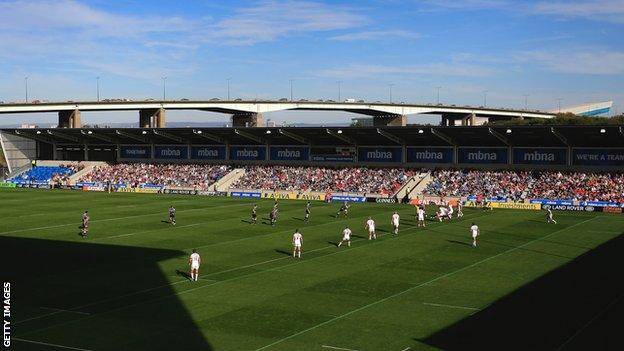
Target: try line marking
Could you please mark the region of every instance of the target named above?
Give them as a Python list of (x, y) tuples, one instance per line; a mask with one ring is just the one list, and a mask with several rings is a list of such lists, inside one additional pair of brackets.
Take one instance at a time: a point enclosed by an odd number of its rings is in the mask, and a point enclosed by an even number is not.
[(36, 344), (50, 346), (58, 348), (73, 350), (84, 351), (93, 351), (91, 350), (82, 348), (74, 347), (67, 346), (49, 343), (37, 341), (29, 340), (13, 337), (12, 339), (14, 340), (23, 342)]
[(54, 311), (71, 313), (85, 315), (90, 315), (90, 313), (83, 312), (70, 310), (56, 308), (48, 307), (39, 307), (42, 309), (50, 310)]
[(429, 303), (425, 302), (422, 304), (426, 305), (438, 307), (445, 307), (458, 309), (475, 310), (475, 311), (480, 309), (478, 308), (469, 307), (452, 305), (443, 304)]
[(353, 351), (358, 351), (358, 350), (346, 348), (336, 347), (328, 345), (323, 345), (320, 347), (325, 348), (338, 350)]
[(588, 222), (598, 217), (593, 217), (561, 229), (539, 238), (527, 242), (523, 244), (509, 249), (489, 257), (483, 259), (458, 269), (438, 276), (432, 279), (392, 295), (386, 297), (345, 313), (341, 315), (290, 335), (271, 343), (257, 349), (254, 351), (261, 351), (285, 341), (331, 323), (338, 320), (361, 311), (389, 300), (403, 295), (417, 289), (458, 273), (462, 272), (478, 265), (527, 246), (531, 244), (548, 238), (558, 233)]

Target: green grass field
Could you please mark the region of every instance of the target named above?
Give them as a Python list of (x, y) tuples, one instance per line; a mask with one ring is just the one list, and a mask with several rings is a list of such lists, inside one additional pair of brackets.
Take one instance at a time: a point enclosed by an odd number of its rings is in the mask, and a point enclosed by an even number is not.
[[(260, 204), (259, 218), (266, 218), (273, 202), (186, 196), (13, 189), (0, 191), (3, 219), (0, 225), (1, 279), (11, 281), (13, 350), (388, 350), (392, 351), (446, 349), (621, 349), (623, 240), (624, 216), (593, 213), (557, 212), (557, 225), (546, 225), (544, 212), (466, 209), (464, 219), (441, 223), (429, 221), (426, 229), (416, 228), (411, 205), (354, 204), (347, 219), (334, 219), (339, 204), (313, 203), (311, 222), (302, 222), (305, 202), (281, 201), (278, 226), (248, 224), (251, 203)], [(185, 276), (188, 269), (187, 260), (192, 248), (197, 248), (203, 261), (199, 282), (190, 282)], [(290, 239), (295, 227), (305, 235), (302, 259), (292, 259)], [(379, 240), (365, 241), (364, 220), (370, 215), (377, 221)], [(350, 248), (335, 246), (346, 223), (354, 229), (355, 240)], [(86, 240), (78, 236), (81, 212), (87, 208), (91, 216), (90, 236)], [(396, 209), (403, 217), (399, 236), (390, 235), (390, 214)], [(472, 249), (469, 228), (473, 220), (482, 228), (480, 247)], [(177, 208), (177, 226), (167, 225), (167, 207), (172, 204)]]

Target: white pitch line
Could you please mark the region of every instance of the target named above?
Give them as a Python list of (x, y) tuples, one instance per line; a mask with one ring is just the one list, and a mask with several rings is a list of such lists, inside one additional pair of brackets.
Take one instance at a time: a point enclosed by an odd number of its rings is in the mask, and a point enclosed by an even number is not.
[(90, 313), (76, 311), (63, 309), (48, 307), (39, 307), (42, 309), (51, 310), (60, 312), (64, 312), (77, 314), (86, 315), (90, 315)]
[[(5, 232), (0, 232), (0, 235), (11, 234), (25, 232), (48, 229), (58, 228), (70, 226), (76, 226), (80, 224), (79, 222), (75, 222), (71, 223), (55, 225), (39, 227), (27, 228)], [(142, 214), (138, 215), (108, 218), (96, 220), (91, 220), (90, 223), (95, 223), (113, 221), (125, 219), (154, 216), (157, 215), (161, 215), (164, 213), (161, 211), (157, 213)], [(218, 208), (231, 207), (249, 205), (249, 203), (243, 203), (239, 204), (222, 206), (214, 206), (202, 208), (198, 208), (185, 210), (178, 210), (178, 212), (186, 212), (197, 211), (210, 210)]]
[(444, 307), (460, 309), (473, 310), (479, 310), (479, 308), (469, 307), (463, 306), (449, 305), (445, 304), (429, 303), (425, 302), (422, 304), (426, 305), (440, 307)]
[[(165, 284), (126, 294), (117, 296), (83, 305), (72, 308), (73, 309), (80, 309), (100, 304), (105, 302), (117, 300), (126, 297), (136, 295), (158, 289), (188, 282), (188, 279), (184, 279), (176, 282)], [(288, 258), (291, 256), (283, 257), (264, 261), (249, 265), (241, 266), (226, 270), (211, 273), (206, 276), (210, 276), (242, 269), (264, 264)], [(58, 311), (17, 321), (13, 324), (19, 324), (30, 321), (51, 316), (60, 313)], [(325, 247), (319, 248), (313, 250), (307, 251), (308, 253), (323, 250), (333, 247), (334, 246), (329, 246)], [(256, 237), (246, 237), (240, 239), (224, 242), (228, 243), (251, 239)], [(221, 242), (209, 245), (201, 246), (199, 247), (204, 247), (222, 244)], [(413, 229), (418, 229), (418, 227), (407, 228), (406, 232)], [(259, 236), (273, 235), (276, 233), (268, 233)], [(488, 213), (484, 213), (476, 217), (482, 217)], [(330, 222), (326, 222), (326, 223), (315, 225), (314, 226), (324, 225)], [(225, 280), (223, 281), (217, 281), (217, 283), (227, 281), (229, 280)], [(352, 241), (354, 242), (360, 241), (356, 239)], [(355, 218), (364, 217), (364, 216), (355, 217)], [(195, 290), (198, 288), (190, 289), (191, 290)], [(281, 233), (286, 231), (280, 231)], [(359, 240), (365, 240), (364, 238)]]
[(337, 350), (354, 351), (358, 351), (358, 350), (346, 348), (337, 347), (328, 345), (321, 345), (322, 348), (334, 349)]
[(408, 347), (402, 350), (403, 351), (407, 351), (411, 349), (411, 347)]
[(75, 350), (82, 351), (93, 351), (91, 350), (82, 348), (67, 346), (49, 343), (37, 341), (29, 340), (14, 337), (11, 339), (18, 341), (36, 344), (50, 346), (65, 349)]
[(126, 237), (135, 235), (140, 234), (161, 230), (168, 229), (183, 228), (197, 226), (204, 224), (209, 222), (200, 222), (202, 223), (197, 223), (180, 226), (174, 226), (165, 228), (161, 228), (154, 230), (136, 232), (111, 236), (96, 238), (92, 240), (100, 240), (111, 239), (115, 238)]
[[(146, 292), (187, 282), (189, 281), (185, 279), (179, 281), (145, 289), (143, 290), (126, 294), (117, 296), (110, 298), (75, 307), (72, 309), (79, 309), (96, 305), (106, 302), (120, 299), (126, 297), (140, 294)], [(215, 275), (241, 269), (247, 268), (272, 262), (279, 260), (285, 259), (290, 257), (290, 255), (287, 257), (278, 258), (243, 266), (235, 267), (235, 268), (207, 274), (209, 276)], [(60, 313), (59, 311), (29, 318), (15, 322), (14, 324), (18, 324), (46, 317)], [(318, 248), (313, 250), (307, 251), (308, 253), (327, 249), (334, 246), (328, 246), (326, 247)], [(227, 242), (232, 242), (250, 239), (254, 237), (248, 237), (230, 241)], [(174, 294), (175, 295), (198, 289), (199, 288), (193, 288), (182, 292)], [(418, 229), (418, 227), (407, 228), (406, 232), (413, 229)], [(475, 217), (481, 217), (487, 214), (486, 212)], [(225, 282), (229, 280), (229, 279), (221, 281), (216, 281), (216, 283)], [(271, 235), (275, 233), (268, 233), (260, 236)], [(356, 238), (353, 242), (359, 241)], [(213, 244), (218, 246), (219, 243)], [(346, 252), (346, 250), (338, 252)], [(318, 224), (323, 225), (328, 223)], [(262, 273), (261, 271), (256, 273)], [(208, 246), (213, 246), (211, 245), (205, 245)], [(364, 216), (359, 216), (358, 218)]]
[(394, 298), (401, 296), (414, 290), (438, 281), (458, 273), (462, 272), (478, 265), (519, 249), (521, 249), (531, 244), (548, 238), (558, 233), (588, 222), (599, 217), (593, 217), (588, 219), (558, 230), (539, 238), (532, 240), (499, 253), (485, 258), (458, 269), (438, 276), (430, 280), (394, 294), (375, 301), (345, 313), (335, 318), (323, 322), (285, 337), (274, 342), (266, 345), (255, 350), (256, 351), (261, 351), (285, 341), (331, 323), (340, 319), (351, 315)]

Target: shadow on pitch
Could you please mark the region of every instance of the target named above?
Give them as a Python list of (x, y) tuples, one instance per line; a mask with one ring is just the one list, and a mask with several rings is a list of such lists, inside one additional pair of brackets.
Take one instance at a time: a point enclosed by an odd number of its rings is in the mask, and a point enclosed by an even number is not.
[(447, 242), (460, 245), (468, 246), (472, 246), (472, 245), (468, 243), (455, 240), (447, 240)]
[(624, 265), (624, 235), (620, 235), (571, 261), (565, 265), (538, 278), (495, 302), (484, 309), (419, 341), (440, 349), (451, 350), (492, 350), (496, 349), (515, 350), (539, 349), (544, 350), (624, 350), (624, 336), (621, 332), (621, 319), (624, 314), (624, 281), (621, 277), (621, 269)]
[(191, 276), (189, 272), (182, 271), (180, 270), (176, 270), (176, 275), (181, 276), (189, 280), (191, 280)]
[(290, 252), (280, 249), (275, 249), (274, 251), (281, 254), (289, 256), (293, 255), (292, 254), (292, 252)]
[[(186, 350), (209, 350), (213, 349), (171, 286), (170, 278), (159, 268), (162, 261), (186, 257), (189, 253), (176, 250), (97, 244), (93, 244), (87, 239), (76, 242), (0, 236), (0, 257), (1, 277), (3, 281), (10, 281), (15, 293), (11, 301), (17, 312), (13, 320), (16, 324), (14, 337), (46, 327), (46, 333), (33, 338), (38, 341), (55, 343), (93, 350), (174, 350), (182, 348)], [(42, 306), (85, 313), (90, 315), (63, 313), (43, 318)], [(43, 350), (42, 346), (14, 340), (16, 350)], [(97, 233), (92, 232), (89, 237), (97, 237)], [(30, 318), (35, 318), (29, 321), (19, 322)], [(100, 338), (106, 334), (105, 342)]]

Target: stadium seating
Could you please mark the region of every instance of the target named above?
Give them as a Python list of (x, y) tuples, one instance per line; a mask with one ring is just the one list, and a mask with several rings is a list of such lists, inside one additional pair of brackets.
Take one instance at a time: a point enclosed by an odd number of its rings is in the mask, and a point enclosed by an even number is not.
[(392, 195), (413, 175), (414, 171), (401, 168), (384, 168), (380, 169), (368, 168), (333, 168), (309, 167), (262, 166), (251, 166), (246, 168), (246, 174), (231, 185), (231, 188), (242, 189), (256, 189), (296, 191), (323, 191), (358, 193)]
[(79, 178), (78, 182), (94, 182), (118, 184), (125, 184), (134, 187), (147, 184), (161, 186), (190, 187), (201, 189), (207, 189), (222, 177), (229, 173), (231, 169), (229, 166), (219, 165), (179, 164), (158, 164), (133, 163), (129, 164), (119, 164), (96, 167), (89, 173)]
[(572, 200), (581, 201), (603, 201), (624, 203), (624, 173), (615, 172), (591, 173), (578, 172), (500, 171), (456, 170), (440, 170), (432, 173), (432, 180), (424, 190), (424, 194), (439, 196), (462, 196), (481, 195), (487, 198), (494, 198), (517, 201), (528, 199)]
[(61, 165), (59, 166), (36, 166), (10, 179), (11, 182), (18, 183), (47, 183), (54, 181), (65, 179), (75, 173), (80, 169), (80, 165)]

